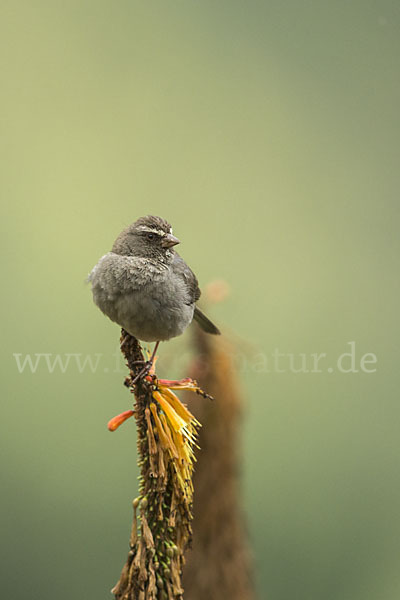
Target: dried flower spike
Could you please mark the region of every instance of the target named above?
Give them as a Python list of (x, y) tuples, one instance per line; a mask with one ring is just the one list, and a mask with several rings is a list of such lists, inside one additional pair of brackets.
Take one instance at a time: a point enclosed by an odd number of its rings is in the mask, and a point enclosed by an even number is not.
[(181, 600), (183, 592), (181, 578), (185, 551), (191, 540), (192, 532), (191, 524), (192, 518), (194, 449), (200, 424), (172, 390), (190, 390), (207, 398), (195, 381), (187, 378), (180, 380), (156, 379), (154, 364), (148, 376), (143, 380), (135, 381), (138, 365), (143, 357), (137, 340), (123, 332), (124, 342), (122, 349), (130, 369), (130, 376), (125, 382), (135, 396), (134, 410), (124, 412), (110, 421), (109, 428), (113, 431), (130, 416), (134, 415), (138, 433), (139, 466), (141, 471), (139, 497), (134, 503), (134, 519), (130, 540), (130, 550), (119, 581), (113, 590), (116, 600)]

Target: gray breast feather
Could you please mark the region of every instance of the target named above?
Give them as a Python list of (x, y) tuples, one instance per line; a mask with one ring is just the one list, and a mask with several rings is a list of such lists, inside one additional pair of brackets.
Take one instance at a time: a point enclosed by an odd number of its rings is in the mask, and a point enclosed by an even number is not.
[(165, 265), (153, 264), (146, 259), (121, 256), (111, 253), (102, 257), (90, 274), (89, 278), (91, 282), (94, 301), (104, 314), (139, 339), (146, 341), (166, 340), (182, 333), (192, 320), (194, 308), (193, 293), (180, 273)]

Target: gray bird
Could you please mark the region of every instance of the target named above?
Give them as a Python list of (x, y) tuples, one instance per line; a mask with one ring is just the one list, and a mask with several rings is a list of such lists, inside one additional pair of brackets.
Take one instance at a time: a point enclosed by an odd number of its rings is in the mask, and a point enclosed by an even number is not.
[(168, 222), (158, 216), (146, 216), (140, 218), (120, 233), (113, 245), (112, 250), (101, 258), (91, 272), (88, 278), (92, 285), (93, 300), (103, 313), (137, 339), (156, 343), (151, 363), (160, 341), (168, 340), (183, 333), (194, 318), (203, 330), (211, 334), (220, 334), (219, 330), (203, 313), (196, 305), (201, 293), (196, 276), (174, 249), (180, 242), (172, 233), (172, 228)]

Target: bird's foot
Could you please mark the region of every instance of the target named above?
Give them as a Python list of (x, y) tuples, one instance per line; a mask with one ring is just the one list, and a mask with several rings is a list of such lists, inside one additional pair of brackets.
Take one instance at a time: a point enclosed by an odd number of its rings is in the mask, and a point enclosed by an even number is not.
[(131, 364), (138, 365), (143, 365), (142, 367), (132, 380), (131, 383), (133, 385), (141, 379), (148, 378), (149, 380), (155, 378), (155, 363), (157, 359), (156, 354), (159, 345), (159, 341), (157, 341), (150, 357), (148, 360), (143, 360), (135, 361)]
[(140, 379), (144, 379), (150, 372), (152, 368), (153, 364), (153, 360), (149, 360), (145, 361), (135, 361), (135, 364), (142, 364), (143, 366), (141, 370), (137, 373), (133, 379), (132, 378), (131, 385), (132, 385), (136, 384)]

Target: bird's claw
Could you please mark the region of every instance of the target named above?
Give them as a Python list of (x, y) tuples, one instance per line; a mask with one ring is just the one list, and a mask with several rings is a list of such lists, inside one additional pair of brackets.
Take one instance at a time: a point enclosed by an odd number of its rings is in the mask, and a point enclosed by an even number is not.
[(138, 380), (145, 378), (149, 373), (152, 367), (153, 363), (153, 361), (149, 360), (145, 361), (135, 361), (136, 364), (143, 364), (142, 368), (131, 381), (131, 385), (132, 385), (136, 384)]

